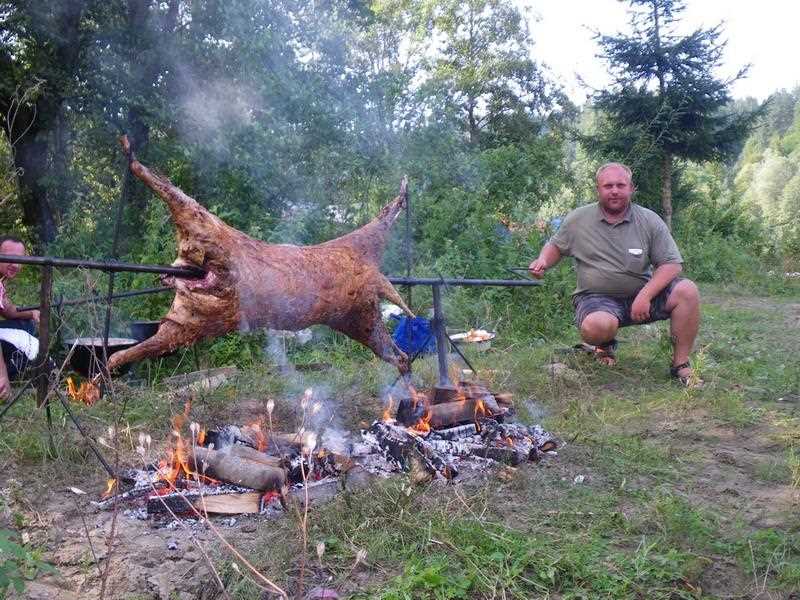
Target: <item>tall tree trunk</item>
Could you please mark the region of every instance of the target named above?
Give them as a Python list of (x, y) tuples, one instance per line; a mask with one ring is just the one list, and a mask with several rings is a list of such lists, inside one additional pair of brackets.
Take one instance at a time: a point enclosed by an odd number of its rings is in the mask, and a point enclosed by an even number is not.
[(48, 153), (49, 148), (47, 132), (40, 132), (35, 136), (28, 134), (17, 143), (14, 152), (15, 166), (18, 171), (18, 181), (25, 225), (36, 229), (39, 242), (44, 246), (54, 240), (57, 231), (55, 216), (49, 199), (48, 188), (44, 180), (48, 173)]
[(672, 198), (672, 189), (671, 185), (673, 156), (669, 153), (665, 153), (661, 160), (661, 201), (663, 218), (669, 230), (672, 231), (672, 217), (673, 213)]
[(14, 161), (18, 174), (20, 197), (25, 224), (36, 229), (41, 247), (46, 247), (56, 236), (58, 219), (61, 208), (58, 201), (66, 192), (61, 188), (68, 162), (51, 163), (55, 143), (65, 139), (66, 132), (57, 130), (65, 124), (59, 121), (65, 97), (69, 94), (76, 77), (83, 41), (81, 37), (81, 18), (87, 7), (87, 0), (64, 0), (31, 9), (30, 18), (39, 21), (40, 28), (33, 34), (38, 50), (33, 51), (31, 60), (39, 70), (28, 73), (26, 67), (17, 63), (17, 57), (5, 50), (0, 55), (0, 65), (6, 78), (0, 105), (4, 117), (17, 100), (16, 87), (27, 85), (44, 74), (44, 81), (34, 100), (19, 106), (14, 123), (5, 121), (3, 125), (8, 139), (14, 146)]
[(470, 98), (467, 104), (468, 130), (469, 136), (469, 143), (474, 146), (478, 144), (479, 130), (477, 120), (475, 113), (477, 103), (474, 99)]

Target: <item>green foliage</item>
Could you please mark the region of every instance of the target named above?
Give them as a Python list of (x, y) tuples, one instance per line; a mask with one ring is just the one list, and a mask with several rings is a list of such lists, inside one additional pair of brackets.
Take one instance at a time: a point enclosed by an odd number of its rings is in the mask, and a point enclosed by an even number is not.
[(261, 362), (263, 357), (266, 334), (262, 332), (254, 334), (245, 334), (234, 332), (208, 342), (207, 350), (203, 354), (211, 365), (235, 365), (241, 367), (248, 367)]
[(596, 156), (629, 164), (637, 174), (637, 181), (658, 180), (663, 214), (669, 226), (672, 212), (673, 157), (701, 161), (726, 159), (736, 153), (760, 112), (758, 108), (745, 113), (724, 110), (731, 101), (730, 85), (746, 74), (746, 67), (731, 79), (722, 80), (715, 76), (715, 71), (722, 63), (723, 42), (721, 25), (708, 29), (699, 29), (686, 36), (677, 35), (675, 26), (686, 3), (682, 0), (630, 0), (632, 33), (625, 35), (596, 35), (613, 79), (612, 89), (598, 91), (593, 103), (604, 115), (597, 130), (583, 139)]
[(32, 550), (19, 543), (15, 533), (4, 529), (0, 529), (0, 595), (4, 596), (9, 587), (13, 587), (17, 593), (24, 593), (25, 581), (34, 579), (38, 574), (55, 572), (54, 568), (42, 560), (41, 552), (37, 550)]

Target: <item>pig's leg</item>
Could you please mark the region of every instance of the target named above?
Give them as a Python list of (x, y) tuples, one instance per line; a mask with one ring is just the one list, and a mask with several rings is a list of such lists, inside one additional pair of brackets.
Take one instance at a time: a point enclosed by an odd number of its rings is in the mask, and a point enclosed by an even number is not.
[(112, 371), (122, 365), (147, 358), (166, 354), (181, 346), (189, 345), (202, 337), (200, 332), (191, 331), (167, 319), (160, 326), (155, 335), (130, 348), (113, 354), (108, 360), (108, 370)]
[(395, 366), (404, 378), (410, 373), (410, 363), (406, 354), (398, 348), (383, 325), (379, 312), (375, 311), (372, 315), (360, 313), (349, 317), (344, 322), (333, 328), (338, 330), (371, 349), (382, 360)]

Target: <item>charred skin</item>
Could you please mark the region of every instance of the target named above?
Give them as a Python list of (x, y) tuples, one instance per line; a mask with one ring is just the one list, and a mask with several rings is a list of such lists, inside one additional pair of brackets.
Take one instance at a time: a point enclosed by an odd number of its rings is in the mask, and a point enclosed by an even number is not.
[(216, 337), (232, 331), (262, 328), (297, 330), (316, 324), (324, 324), (367, 346), (381, 359), (392, 364), (404, 375), (409, 372), (408, 358), (394, 343), (382, 323), (379, 306), (381, 298), (397, 304), (409, 315), (413, 315), (392, 285), (379, 270), (391, 225), (405, 205), (406, 185), (404, 180), (399, 195), (368, 224), (342, 237), (314, 246), (274, 245), (256, 240), (229, 226), (163, 177), (152, 172), (133, 156), (127, 139), (124, 135), (120, 141), (124, 152), (129, 159), (131, 172), (166, 202), (177, 230), (178, 257), (173, 266), (197, 266), (207, 273), (202, 279), (164, 278), (165, 284), (175, 287), (176, 295), (171, 307), (154, 336), (126, 350), (113, 354), (108, 363), (110, 371), (129, 362), (165, 354), (205, 338)]

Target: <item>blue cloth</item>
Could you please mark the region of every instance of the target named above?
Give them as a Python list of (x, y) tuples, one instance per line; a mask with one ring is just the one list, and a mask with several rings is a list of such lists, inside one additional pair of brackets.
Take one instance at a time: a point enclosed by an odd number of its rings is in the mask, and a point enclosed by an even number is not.
[(422, 317), (392, 316), (399, 322), (393, 333), (392, 337), (394, 341), (401, 350), (407, 354), (413, 355), (419, 352), (426, 353), (431, 353), (436, 351), (436, 343), (432, 328), (431, 321)]

